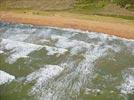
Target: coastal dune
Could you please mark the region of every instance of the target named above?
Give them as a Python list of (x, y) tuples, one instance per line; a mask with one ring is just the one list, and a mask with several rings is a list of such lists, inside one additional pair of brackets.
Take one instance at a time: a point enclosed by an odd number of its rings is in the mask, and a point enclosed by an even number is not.
[(55, 16), (46, 16), (30, 14), (21, 13), (9, 12), (0, 12), (0, 21), (15, 23), (31, 24), (34, 25), (49, 26), (56, 27), (69, 28), (78, 29), (91, 32), (91, 31), (93, 32), (106, 33), (106, 34), (118, 36), (124, 38), (130, 39), (134, 39), (134, 27), (132, 23), (132, 25), (119, 23), (112, 23), (103, 21), (99, 21), (84, 19), (79, 19), (71, 17)]

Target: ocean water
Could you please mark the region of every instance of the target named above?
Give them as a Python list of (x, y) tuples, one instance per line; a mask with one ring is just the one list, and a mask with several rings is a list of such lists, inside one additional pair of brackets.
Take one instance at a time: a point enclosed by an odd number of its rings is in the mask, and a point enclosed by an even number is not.
[(89, 32), (77, 30), (60, 28), (54, 27), (48, 27), (38, 26), (19, 24), (12, 24), (8, 23), (0, 22), (0, 100), (134, 100), (134, 40), (129, 40), (117, 37), (104, 34), (103, 33)]

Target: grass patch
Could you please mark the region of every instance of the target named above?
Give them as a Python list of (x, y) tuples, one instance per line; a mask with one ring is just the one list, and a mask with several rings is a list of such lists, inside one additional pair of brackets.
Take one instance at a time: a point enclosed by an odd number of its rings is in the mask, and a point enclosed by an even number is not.
[(103, 1), (93, 2), (86, 1), (84, 2), (79, 2), (74, 5), (74, 9), (79, 10), (91, 11), (95, 11), (101, 9), (106, 5), (107, 5), (108, 2), (104, 0)]
[(134, 5), (130, 7), (127, 8), (129, 9), (127, 10), (134, 11)]
[(108, 14), (107, 15), (101, 14), (95, 14), (101, 16), (106, 16), (119, 18), (130, 20), (134, 20), (134, 16), (128, 16), (118, 15), (114, 15), (110, 14), (112, 15)]

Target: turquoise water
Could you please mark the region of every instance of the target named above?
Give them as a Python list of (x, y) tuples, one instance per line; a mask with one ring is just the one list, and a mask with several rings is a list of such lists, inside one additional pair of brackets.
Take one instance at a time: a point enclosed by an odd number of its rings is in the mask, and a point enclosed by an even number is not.
[(111, 36), (101, 33), (89, 32), (85, 32), (77, 30), (69, 29), (64, 29), (53, 27), (48, 27), (36, 26), (20, 24), (12, 24), (8, 23), (0, 22), (0, 100), (134, 100), (134, 40), (129, 40), (121, 38), (115, 36)]

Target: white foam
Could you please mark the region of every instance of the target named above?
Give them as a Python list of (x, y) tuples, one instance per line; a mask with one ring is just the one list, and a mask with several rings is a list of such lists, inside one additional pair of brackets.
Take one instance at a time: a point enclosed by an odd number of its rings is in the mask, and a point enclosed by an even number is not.
[(87, 48), (91, 45), (82, 41), (73, 40), (69, 40), (68, 38), (62, 36), (58, 36), (57, 34), (57, 36), (55, 35), (50, 37), (54, 40), (58, 40), (55, 45), (57, 47), (63, 48), (67, 49), (72, 48), (71, 50), (71, 54), (77, 54), (80, 50), (81, 52), (81, 49), (85, 47), (86, 48)]
[(8, 39), (19, 41), (23, 41), (29, 37), (31, 35), (29, 34), (16, 34), (14, 35), (15, 34), (8, 36)]
[(1, 50), (0, 49), (0, 54), (3, 54), (5, 52)]
[[(124, 76), (123, 74), (124, 82), (121, 86), (121, 93), (128, 94), (133, 94), (134, 93), (134, 68), (131, 68), (128, 72), (128, 74), (127, 72)], [(133, 74), (129, 74), (132, 72)]]
[(74, 55), (81, 51), (82, 51), (83, 48), (88, 48), (91, 44), (86, 43), (86, 42), (74, 40), (69, 40), (68, 38), (61, 36), (55, 35), (53, 36), (52, 34), (51, 38), (54, 40), (58, 40), (55, 44), (56, 48), (57, 47), (68, 49), (71, 48), (71, 52), (70, 50), (71, 54), (73, 54)]
[(84, 31), (79, 29), (67, 28), (54, 27), (46, 26), (49, 28), (61, 30), (66, 31), (74, 32), (88, 34), (90, 38), (91, 35), (93, 37), (91, 38), (99, 37), (103, 37), (104, 35), (104, 38), (107, 37), (110, 39), (118, 39), (127, 41), (131, 41), (134, 42), (134, 39), (129, 39), (123, 38), (113, 35), (111, 35), (103, 33), (94, 32)]
[(128, 50), (130, 50), (134, 56), (134, 42), (132, 42), (124, 40), (123, 43), (127, 46)]
[(50, 41), (46, 39), (41, 39), (40, 41), (41, 45), (43, 43), (49, 43)]
[[(6, 39), (2, 39), (1, 43), (2, 47), (2, 49), (11, 50), (10, 53), (11, 51), (11, 53), (7, 60), (10, 64), (14, 63), (17, 59), (24, 57), (27, 57), (28, 54), (36, 50), (38, 50), (44, 47), (45, 47), (48, 52), (47, 55), (51, 55), (58, 54), (58, 55), (63, 54), (68, 50), (60, 48), (59, 48), (47, 46), (45, 44), (44, 46), (40, 45), (33, 44), (29, 43), (23, 42), (12, 40)], [(2, 51), (1, 49), (1, 53), (3, 53)]]
[[(104, 50), (105, 48), (105, 51), (109, 49), (114, 50), (112, 51), (119, 52), (120, 51), (120, 47), (115, 45), (109, 45), (105, 42), (104, 41), (100, 41), (96, 43), (92, 42), (93, 43), (88, 43), (83, 41), (71, 40), (67, 38), (62, 36), (57, 36), (55, 35), (50, 37), (54, 40), (58, 40), (57, 41), (55, 44), (56, 47), (65, 48), (71, 48), (71, 54), (78, 54), (78, 52), (80, 52), (84, 50), (85, 47), (87, 50), (90, 50), (95, 47), (98, 47), (95, 49), (94, 50), (98, 49), (96, 50), (103, 49)], [(103, 44), (104, 46), (105, 47), (102, 46)], [(94, 52), (96, 52), (95, 50)], [(93, 52), (92, 54), (94, 54)]]
[(36, 82), (32, 89), (33, 92), (38, 91), (38, 89), (41, 89), (47, 80), (48, 81), (50, 79), (51, 79), (55, 76), (59, 75), (63, 70), (64, 69), (57, 65), (46, 65), (42, 68), (41, 68), (38, 70), (32, 73), (26, 77), (26, 82), (30, 82), (34, 80), (36, 80)]
[(67, 50), (67, 49), (58, 48), (54, 47), (46, 46), (45, 47), (48, 52), (47, 55), (62, 54), (63, 54), (68, 51)]
[(99, 33), (101, 34), (99, 34), (95, 32), (90, 32), (86, 34), (89, 36), (87, 37), (92, 38), (105, 39), (107, 39), (109, 37), (111, 37), (106, 34)]
[(91, 89), (87, 88), (86, 87), (85, 92), (84, 94), (88, 95), (92, 93), (100, 93), (102, 91), (99, 89)]
[(40, 37), (45, 37), (43, 38), (48, 37), (52, 34), (51, 33), (52, 29), (48, 28), (50, 29), (41, 29), (39, 30), (37, 35)]
[(7, 50), (11, 50), (11, 53), (7, 60), (8, 62), (12, 64), (13, 63), (18, 59), (22, 57), (27, 57), (27, 55), (33, 51), (37, 50), (42, 48), (43, 46), (32, 44), (23, 42), (15, 41), (7, 39), (2, 39), (1, 44), (3, 47), (2, 48)]
[[(12, 28), (9, 27), (6, 31), (5, 34), (6, 34), (10, 35), (11, 33), (14, 34), (20, 34), (27, 33), (25, 34), (29, 33), (27, 34), (35, 32), (37, 30), (34, 28), (29, 28), (31, 27), (27, 28), (29, 27), (25, 28), (22, 28), (20, 27), (21, 25), (17, 25), (16, 27)], [(22, 25), (23, 26), (21, 27), (25, 26), (27, 25)]]
[(0, 85), (11, 82), (12, 81), (15, 79), (15, 76), (13, 76), (1, 70), (0, 71)]

